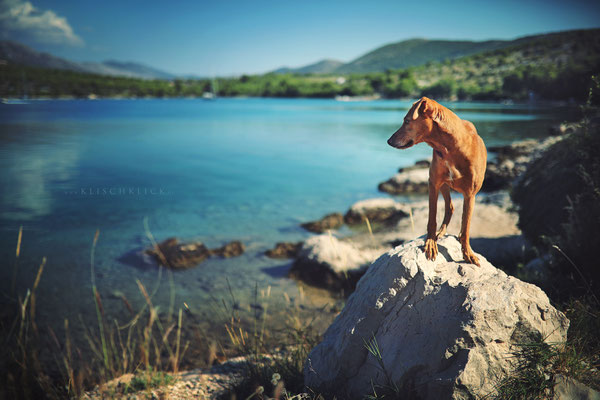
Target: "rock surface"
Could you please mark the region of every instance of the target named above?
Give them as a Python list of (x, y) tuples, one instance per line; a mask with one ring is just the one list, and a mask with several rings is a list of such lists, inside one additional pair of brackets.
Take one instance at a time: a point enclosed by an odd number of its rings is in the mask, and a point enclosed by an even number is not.
[(224, 398), (229, 392), (231, 387), (242, 380), (247, 369), (247, 360), (243, 357), (236, 357), (214, 367), (181, 372), (172, 375), (177, 380), (174, 384), (146, 390), (141, 390), (135, 393), (123, 393), (124, 389), (134, 376), (133, 374), (126, 374), (93, 389), (83, 394), (82, 398), (88, 400), (111, 399), (146, 399), (150, 400), (159, 399), (185, 400), (190, 399), (217, 399)]
[(168, 238), (153, 248), (146, 250), (146, 253), (154, 257), (158, 263), (166, 267), (174, 269), (186, 269), (194, 266), (202, 262), (210, 256), (210, 250), (200, 242), (186, 244), (180, 243), (177, 238)]
[(409, 215), (404, 206), (390, 198), (375, 198), (371, 199), (360, 201), (351, 206), (344, 216), (344, 221), (348, 224), (360, 224), (367, 218), (370, 223), (381, 223), (392, 224)]
[(556, 375), (555, 380), (554, 393), (553, 400), (600, 400), (600, 392), (596, 391), (580, 382), (562, 375)]
[[(412, 213), (412, 218), (402, 218), (393, 225), (387, 225), (382, 229), (375, 230), (372, 235), (367, 232), (340, 239), (327, 235), (310, 238), (306, 242), (290, 272), (290, 276), (310, 284), (334, 290), (345, 289), (353, 289), (355, 284), (364, 272), (366, 266), (380, 255), (401, 243), (412, 240), (426, 233), (429, 206), (427, 201), (403, 204), (398, 203), (388, 198), (385, 203), (392, 207)], [(518, 215), (495, 202), (480, 203), (486, 196), (478, 195), (471, 223), (471, 243), (474, 251), (482, 253), (486, 257), (503, 266), (530, 247), (523, 239), (517, 226)], [(462, 197), (452, 199), (456, 210), (448, 229), (449, 234), (459, 234), (461, 221)], [(437, 214), (439, 223), (444, 211), (444, 202), (440, 198)], [(355, 204), (351, 209), (361, 210), (371, 202), (367, 200)], [(343, 256), (338, 249), (342, 249), (347, 253)], [(378, 204), (382, 199), (375, 199), (374, 204)]]
[[(424, 243), (422, 239), (415, 240), (386, 253), (370, 266), (340, 314), (326, 332), (323, 340), (310, 354), (305, 366), (305, 385), (319, 393), (338, 394), (338, 398), (357, 399), (372, 393), (372, 385), (398, 385), (402, 398), (447, 399), (478, 398), (492, 392), (498, 379), (511, 371), (514, 361), (509, 356), (515, 344), (524, 342), (540, 334), (549, 342), (565, 341), (569, 323), (565, 316), (551, 306), (546, 295), (537, 287), (506, 275), (480, 256), (481, 268), (462, 262), (461, 246), (455, 236), (440, 239), (438, 260), (427, 261), (422, 250)], [(379, 347), (385, 372), (364, 344), (374, 338)]]
[(294, 242), (296, 243), (288, 242), (278, 242), (274, 248), (266, 251), (265, 255), (271, 258), (281, 259), (290, 258), (295, 258), (298, 254), (303, 244), (302, 242)]
[(147, 249), (141, 254), (146, 254), (152, 256), (157, 263), (171, 269), (178, 270), (191, 268), (199, 264), (211, 256), (220, 256), (226, 258), (238, 256), (242, 254), (245, 249), (243, 244), (238, 241), (232, 241), (219, 248), (213, 249), (208, 249), (202, 242), (184, 243), (180, 243), (177, 238), (168, 238), (151, 249)]
[[(495, 202), (488, 202), (487, 196), (481, 195), (477, 196), (471, 223), (471, 244), (473, 249), (498, 266), (507, 266), (506, 261), (514, 261), (515, 257), (519, 257), (531, 247), (523, 238), (517, 225), (518, 221), (518, 214)], [(429, 209), (427, 200), (413, 203), (406, 203), (406, 207), (411, 209), (412, 217), (399, 220), (394, 227), (376, 232), (372, 236), (366, 233), (343, 239), (353, 246), (359, 248), (376, 243), (383, 247), (387, 246), (386, 251), (394, 246), (389, 245), (412, 240), (426, 234)], [(448, 234), (459, 235), (462, 218), (462, 208), (463, 200), (461, 195), (453, 200), (455, 211), (448, 229)], [(439, 227), (444, 211), (444, 201), (439, 198), (437, 214)]]
[(352, 289), (364, 271), (386, 248), (377, 246), (373, 248), (355, 245), (338, 239), (332, 235), (325, 234), (312, 237), (305, 241), (289, 273), (292, 278), (299, 279), (316, 286), (334, 290)]
[(425, 167), (415, 168), (401, 169), (401, 171), (386, 181), (379, 184), (378, 188), (380, 191), (392, 194), (427, 194), (428, 192), (429, 168)]
[(327, 230), (336, 229), (344, 224), (344, 220), (343, 216), (339, 213), (331, 213), (316, 221), (313, 221), (301, 224), (302, 227), (307, 230), (314, 233), (322, 233)]
[(239, 241), (232, 241), (219, 248), (213, 249), (210, 250), (210, 254), (223, 257), (223, 258), (227, 258), (236, 257), (244, 253), (245, 249), (244, 245)]

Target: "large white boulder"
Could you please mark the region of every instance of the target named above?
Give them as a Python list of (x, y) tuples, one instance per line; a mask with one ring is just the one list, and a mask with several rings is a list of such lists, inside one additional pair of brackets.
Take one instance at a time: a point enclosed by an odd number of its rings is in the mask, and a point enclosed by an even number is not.
[(387, 249), (376, 244), (370, 246), (363, 244), (359, 245), (354, 243), (338, 239), (330, 234), (323, 234), (306, 239), (290, 271), (290, 276), (318, 286), (330, 289), (352, 289), (366, 268)]
[[(422, 239), (411, 241), (383, 255), (368, 268), (343, 310), (326, 332), (323, 340), (310, 354), (305, 366), (305, 384), (318, 393), (335, 394), (340, 398), (358, 399), (384, 387), (398, 387), (402, 398), (447, 399), (478, 398), (492, 392), (495, 384), (513, 368), (514, 359), (511, 354), (517, 344), (531, 341), (539, 335), (549, 342), (565, 341), (569, 322), (563, 314), (551, 306), (545, 293), (537, 287), (514, 278), (497, 269), (480, 255), (481, 267), (464, 263), (460, 244), (455, 236), (448, 236), (439, 241), (439, 255), (435, 262), (425, 259)], [(382, 356), (383, 369), (364, 344), (373, 342), (374, 337)]]

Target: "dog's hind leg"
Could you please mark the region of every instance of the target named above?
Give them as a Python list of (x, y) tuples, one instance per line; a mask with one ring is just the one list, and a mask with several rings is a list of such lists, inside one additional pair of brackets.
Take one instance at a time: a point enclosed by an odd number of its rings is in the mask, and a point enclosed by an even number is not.
[(448, 224), (449, 225), (454, 209), (451, 199), (450, 194), (450, 189), (448, 185), (444, 184), (440, 189), (445, 202), (445, 209), (444, 218), (441, 226), (436, 235), (437, 239), (438, 240), (445, 235)]
[(462, 246), (462, 250), (465, 261), (480, 266), (479, 260), (475, 255), (470, 246), (470, 241), (469, 234), (471, 218), (473, 210), (475, 198), (475, 194), (468, 195), (466, 194), (464, 195), (463, 212), (461, 230), (460, 237), (460, 241)]

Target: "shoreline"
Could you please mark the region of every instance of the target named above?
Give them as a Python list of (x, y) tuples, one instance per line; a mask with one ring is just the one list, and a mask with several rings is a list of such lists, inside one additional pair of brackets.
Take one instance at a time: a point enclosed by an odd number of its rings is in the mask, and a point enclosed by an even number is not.
[[(405, 202), (412, 210), (407, 212), (412, 215), (411, 219), (404, 218), (401, 222), (404, 226), (402, 233), (394, 232), (387, 232), (377, 229), (381, 228), (373, 223), (374, 233), (367, 232), (371, 228), (363, 222), (351, 228), (345, 227), (338, 231), (340, 242), (348, 242), (360, 248), (367, 248), (373, 245), (373, 241), (384, 243), (396, 242), (400, 240), (412, 240), (417, 233), (409, 226), (413, 225), (418, 228), (424, 229), (425, 225), (423, 222), (426, 217), (426, 209), (422, 203), (423, 196), (418, 195), (413, 195), (410, 202)], [(502, 208), (508, 208), (507, 204), (501, 205), (506, 197), (505, 191), (496, 198), (490, 195), (482, 196), (477, 196), (486, 198), (481, 202), (484, 204), (491, 203)], [(258, 310), (262, 313), (267, 314), (267, 311), (272, 312), (264, 307), (261, 311), (258, 307), (253, 308), (253, 304), (248, 304), (250, 313), (254, 310)], [(452, 222), (456, 223), (460, 221), (460, 213), (456, 213)], [(260, 250), (253, 246), (255, 257), (261, 255)], [(512, 234), (516, 232), (511, 230), (513, 225), (503, 233)], [(188, 323), (194, 320), (188, 317), (187, 310), (185, 315)], [(330, 314), (334, 315), (340, 310), (334, 309)], [(457, 209), (461, 207), (456, 200), (455, 205)], [(386, 247), (380, 251), (386, 252), (390, 247)], [(485, 239), (492, 239), (489, 235), (481, 238)], [(451, 233), (456, 233), (451, 227)], [(288, 264), (293, 261), (285, 261)], [(68, 101), (74, 99), (64, 99)], [(388, 196), (383, 193), (382, 196)], [(438, 201), (438, 207), (441, 202)], [(335, 238), (337, 235), (332, 234)], [(373, 200), (371, 198), (365, 200)], [(294, 306), (298, 306), (297, 302)], [(395, 228), (399, 227), (396, 224)], [(336, 309), (339, 306), (335, 305)], [(223, 336), (226, 339), (225, 333)], [(311, 310), (304, 310), (309, 312)], [(261, 306), (261, 304), (256, 305)]]
[[(340, 234), (339, 227), (334, 231), (328, 230), (319, 235), (313, 236), (305, 241), (303, 245), (315, 238), (323, 237), (326, 242), (335, 240), (355, 248), (362, 252), (372, 250), (374, 259), (395, 247), (396, 242), (402, 243), (410, 241), (420, 236), (425, 231), (428, 214), (428, 203), (422, 195), (409, 202), (398, 203), (392, 198), (387, 197), (364, 200), (353, 205), (346, 215), (359, 204), (372, 203), (376, 210), (381, 204), (380, 200), (411, 217), (404, 216), (395, 224), (387, 227), (384, 220), (371, 225), (362, 221), (358, 224), (345, 226)], [(522, 251), (526, 245), (517, 226), (518, 217), (514, 211), (510, 211), (512, 204), (507, 190), (498, 190), (488, 193), (478, 193), (472, 225), (472, 244), (475, 251), (481, 253), (482, 246), (492, 249), (500, 249), (508, 250), (508, 254), (501, 255), (509, 258), (515, 256), (515, 252)], [(212, 367), (191, 370), (179, 373), (177, 382), (173, 385), (157, 389), (150, 392), (155, 396), (159, 393), (170, 395), (186, 393), (190, 395), (212, 395), (226, 393), (230, 385), (240, 381), (241, 374), (245, 371), (244, 364), (251, 361), (246, 357), (239, 357)], [(447, 235), (455, 234), (461, 215), (457, 213), (449, 226)], [(87, 399), (95, 399), (103, 393), (100, 386), (85, 394)], [(118, 387), (122, 384), (121, 378), (105, 383), (102, 387)], [(453, 194), (453, 202), (457, 210), (461, 208), (462, 196)], [(443, 211), (443, 202), (438, 201), (439, 213)], [(363, 212), (368, 209), (363, 207)]]
[[(201, 100), (209, 102), (221, 99), (236, 99), (240, 100), (249, 99), (299, 100), (330, 100), (342, 103), (367, 102), (390, 101), (400, 101), (404, 102), (415, 101), (417, 97), (395, 98), (387, 98), (379, 96), (345, 96), (323, 97), (276, 97), (254, 96), (245, 95), (243, 96), (219, 96), (209, 99), (204, 98), (201, 96), (167, 96), (162, 97), (154, 96), (135, 97), (121, 96), (116, 96), (102, 97), (94, 95), (91, 97), (89, 95), (84, 97), (71, 96), (49, 97), (35, 97), (27, 98), (9, 97), (1, 98), (0, 104), (8, 105), (19, 104), (25, 104), (29, 101), (35, 102), (42, 101), (63, 101), (80, 100), (85, 101), (108, 100)], [(448, 99), (440, 98), (441, 102), (453, 104), (457, 103), (476, 104), (496, 104), (512, 106), (570, 107), (576, 107), (579, 103), (568, 100), (551, 100), (539, 99), (527, 101), (510, 99), (484, 100), (468, 100)]]

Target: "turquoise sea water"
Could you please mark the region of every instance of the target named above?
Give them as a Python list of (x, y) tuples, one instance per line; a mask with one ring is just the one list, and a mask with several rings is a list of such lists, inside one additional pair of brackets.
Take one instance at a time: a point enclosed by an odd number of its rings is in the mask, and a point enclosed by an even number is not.
[[(304, 298), (296, 283), (284, 277), (290, 262), (268, 259), (261, 254), (279, 241), (297, 241), (310, 236), (297, 225), (335, 211), (344, 212), (354, 201), (384, 195), (377, 192), (377, 184), (394, 174), (397, 168), (430, 156), (431, 150), (423, 144), (402, 152), (389, 147), (385, 141), (397, 129), (411, 103), (402, 101), (338, 102), (333, 100), (281, 99), (154, 100), (32, 101), (27, 104), (0, 105), (0, 252), (3, 261), (0, 283), (5, 302), (11, 303), (10, 284), (13, 272), (18, 228), (23, 225), (23, 241), (16, 282), (17, 294), (31, 286), (42, 257), (48, 258), (39, 289), (39, 318), (70, 317), (95, 318), (91, 294), (90, 248), (96, 230), (101, 231), (95, 254), (95, 280), (108, 308), (122, 309), (119, 294), (124, 293), (134, 305), (142, 302), (135, 280), (154, 288), (158, 271), (132, 261), (131, 253), (150, 245), (142, 222), (147, 219), (150, 231), (158, 241), (173, 236), (186, 240), (201, 240), (212, 248), (231, 240), (242, 240), (248, 249), (243, 256), (226, 260), (210, 259), (194, 269), (173, 274), (176, 308), (185, 303), (210, 323), (214, 301), (230, 295), (230, 289), (241, 298), (250, 297), (255, 288), (273, 287), (273, 303), (282, 302), (284, 291), (292, 300)], [(558, 107), (477, 103), (449, 103), (460, 116), (473, 122), (488, 146), (508, 143), (516, 139), (545, 137), (550, 124), (576, 118), (576, 111)], [(156, 295), (156, 304), (167, 304), (170, 298), (165, 285)]]

